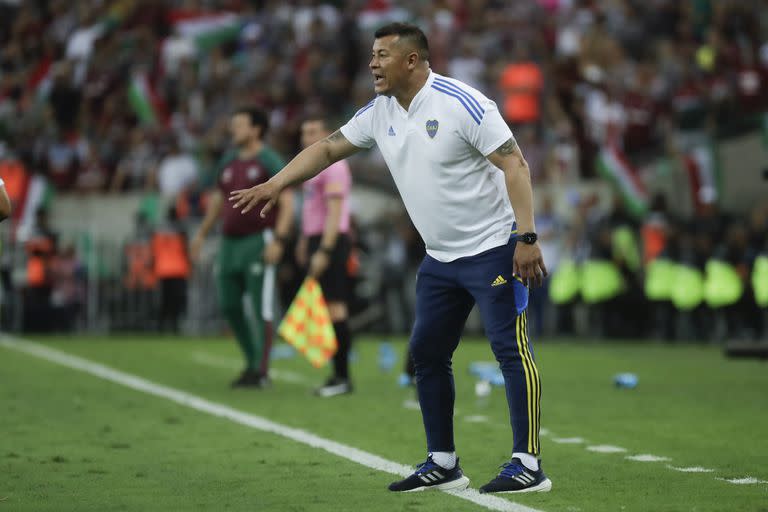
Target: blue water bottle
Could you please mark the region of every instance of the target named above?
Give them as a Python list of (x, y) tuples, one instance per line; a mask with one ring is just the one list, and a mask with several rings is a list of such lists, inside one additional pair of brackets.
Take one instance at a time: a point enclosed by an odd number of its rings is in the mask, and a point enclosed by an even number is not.
[(638, 378), (636, 374), (630, 373), (619, 373), (614, 378), (614, 383), (617, 388), (632, 389), (636, 387), (638, 383)]
[(379, 369), (384, 372), (388, 372), (392, 370), (397, 361), (397, 355), (391, 343), (387, 341), (382, 341), (379, 346), (378, 363)]

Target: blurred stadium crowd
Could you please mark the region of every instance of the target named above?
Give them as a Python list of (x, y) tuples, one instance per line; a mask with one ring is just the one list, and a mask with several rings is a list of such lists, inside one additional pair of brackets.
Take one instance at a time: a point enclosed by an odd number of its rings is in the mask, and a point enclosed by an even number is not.
[[(768, 0), (659, 0), (451, 0), (412, 2), (390, 0), (306, 1), (233, 0), (0, 0), (0, 173), (17, 208), (12, 228), (7, 228), (6, 245), (24, 246), (25, 260), (3, 258), (3, 290), (25, 288), (25, 311), (37, 318), (51, 307), (62, 311), (50, 328), (74, 329), (92, 283), (82, 244), (56, 244), (41, 208), (63, 195), (142, 195), (138, 239), (151, 240), (152, 225), (167, 225), (165, 205), (171, 205), (174, 230), (197, 223), (204, 209), (206, 192), (216, 180), (215, 164), (227, 147), (229, 114), (240, 105), (258, 105), (270, 112), (270, 145), (288, 159), (299, 150), (298, 128), (304, 115), (322, 112), (341, 122), (371, 98), (372, 84), (366, 69), (373, 29), (387, 21), (404, 20), (419, 24), (429, 34), (432, 69), (471, 84), (496, 101), (520, 143), (539, 191), (538, 225), (548, 267), (556, 272), (549, 287), (532, 295), (536, 329), (551, 333), (585, 333), (580, 323), (609, 336), (713, 337), (725, 335), (756, 338), (766, 334), (765, 297), (768, 203), (751, 205), (738, 215), (721, 209), (714, 140), (762, 129), (768, 107)], [(357, 236), (364, 261), (378, 266), (378, 281), (367, 297), (381, 307), (378, 330), (408, 331), (411, 308), (410, 280), (424, 250), (405, 216), (388, 210), (377, 223), (361, 228)], [(635, 184), (638, 165), (663, 157), (676, 162), (690, 177), (690, 190), (674, 191), (693, 198), (688, 212), (666, 207), (679, 201), (675, 195), (652, 193)], [(381, 158), (371, 151), (352, 160), (356, 183), (386, 191), (392, 188)], [(571, 187), (604, 179), (618, 184), (607, 202), (594, 193), (570, 193)], [(150, 245), (143, 253), (137, 248), (124, 268), (153, 267)], [(294, 289), (298, 271), (285, 261), (284, 296)], [(688, 279), (694, 269), (690, 283), (660, 290), (654, 283)], [(724, 261), (733, 272), (713, 272), (708, 262)], [(676, 290), (701, 289), (697, 296), (676, 297)], [(25, 280), (12, 279), (17, 265), (25, 265)], [(162, 314), (169, 320), (184, 313), (172, 309)], [(129, 276), (117, 282), (145, 287)], [(146, 289), (156, 288), (156, 275), (146, 281)], [(737, 287), (727, 298), (712, 296)], [(578, 320), (598, 314), (598, 321)]]

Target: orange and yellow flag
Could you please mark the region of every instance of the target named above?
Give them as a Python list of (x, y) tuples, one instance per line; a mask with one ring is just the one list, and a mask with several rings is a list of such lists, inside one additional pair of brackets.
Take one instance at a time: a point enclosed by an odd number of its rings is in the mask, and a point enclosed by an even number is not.
[(295, 298), (278, 328), (278, 334), (287, 342), (294, 347), (308, 359), (312, 365), (318, 368), (324, 365), (337, 351), (337, 340), (320, 284), (313, 278), (307, 278), (302, 285)]

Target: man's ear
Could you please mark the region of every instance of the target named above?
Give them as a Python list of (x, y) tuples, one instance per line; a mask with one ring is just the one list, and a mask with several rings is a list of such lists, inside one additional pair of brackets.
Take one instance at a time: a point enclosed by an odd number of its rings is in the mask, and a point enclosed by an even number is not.
[(419, 60), (419, 56), (417, 52), (412, 52), (408, 55), (407, 60), (408, 64), (408, 68), (412, 70), (413, 69), (418, 65)]

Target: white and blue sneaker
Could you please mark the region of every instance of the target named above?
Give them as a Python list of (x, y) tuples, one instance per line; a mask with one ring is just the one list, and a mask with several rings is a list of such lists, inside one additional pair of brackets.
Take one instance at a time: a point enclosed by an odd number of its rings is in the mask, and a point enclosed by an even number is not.
[(529, 469), (523, 465), (519, 458), (512, 458), (511, 461), (506, 463), (501, 466), (502, 470), (493, 480), (480, 488), (480, 493), (516, 493), (539, 492), (549, 492), (552, 487), (552, 483), (545, 475), (541, 467), (541, 462), (539, 462), (539, 469), (535, 471)]
[(470, 482), (469, 478), (464, 475), (459, 465), (459, 461), (457, 458), (455, 467), (451, 469), (445, 469), (434, 462), (430, 454), (425, 462), (416, 466), (416, 471), (408, 477), (402, 480), (391, 483), (388, 490), (396, 492), (412, 492), (432, 489), (437, 490), (463, 490), (467, 488)]

